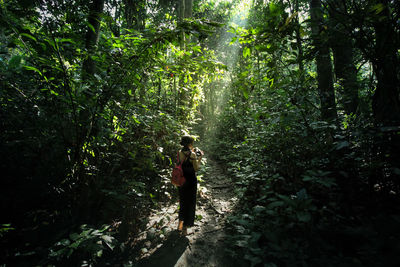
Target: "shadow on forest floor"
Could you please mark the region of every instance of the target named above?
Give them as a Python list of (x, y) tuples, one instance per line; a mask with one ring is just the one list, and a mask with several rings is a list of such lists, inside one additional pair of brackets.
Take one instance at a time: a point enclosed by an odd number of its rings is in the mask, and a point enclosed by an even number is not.
[(179, 259), (184, 253), (186, 249), (189, 244), (189, 240), (187, 237), (179, 235), (178, 231), (173, 231), (169, 236), (163, 243), (164, 244), (149, 257), (144, 259), (138, 263), (138, 266), (161, 266), (166, 267), (175, 266), (175, 265)]

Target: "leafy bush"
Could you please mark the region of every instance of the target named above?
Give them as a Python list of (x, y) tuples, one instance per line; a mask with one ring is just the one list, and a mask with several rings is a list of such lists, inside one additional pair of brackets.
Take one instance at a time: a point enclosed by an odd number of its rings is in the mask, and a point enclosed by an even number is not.
[(50, 249), (49, 258), (50, 261), (59, 262), (61, 261), (65, 263), (69, 262), (72, 264), (81, 264), (85, 262), (91, 264), (97, 263), (103, 255), (105, 251), (113, 251), (116, 244), (116, 240), (109, 231), (110, 226), (104, 224), (99, 230), (86, 225), (80, 225), (80, 231), (71, 233), (68, 238), (63, 239), (54, 244)]

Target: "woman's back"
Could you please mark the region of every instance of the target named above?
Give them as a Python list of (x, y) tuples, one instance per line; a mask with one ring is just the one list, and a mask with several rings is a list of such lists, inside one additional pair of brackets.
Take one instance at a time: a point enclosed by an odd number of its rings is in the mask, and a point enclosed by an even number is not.
[(188, 151), (180, 151), (179, 156), (180, 154), (180, 159), (182, 163), (182, 167), (184, 174), (185, 179), (186, 177), (186, 182), (193, 183), (197, 182), (196, 176), (195, 174), (195, 170), (192, 163), (190, 159), (191, 152), (190, 150)]

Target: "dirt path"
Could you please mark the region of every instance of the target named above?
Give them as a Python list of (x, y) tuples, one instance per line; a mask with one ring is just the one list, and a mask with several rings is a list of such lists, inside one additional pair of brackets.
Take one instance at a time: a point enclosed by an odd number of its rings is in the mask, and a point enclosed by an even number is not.
[(172, 266), (180, 267), (187, 266), (238, 266), (231, 259), (225, 250), (226, 246), (224, 242), (226, 238), (225, 225), (227, 217), (232, 211), (237, 200), (234, 193), (234, 187), (231, 180), (222, 171), (216, 162), (209, 159), (198, 175), (199, 182), (195, 226), (190, 228), (186, 237), (181, 237), (176, 230), (178, 221), (177, 218), (177, 203), (163, 208), (158, 212), (152, 215), (150, 219), (148, 231), (145, 233), (146, 239), (143, 243), (142, 253), (141, 258), (136, 266), (161, 266), (165, 267)]

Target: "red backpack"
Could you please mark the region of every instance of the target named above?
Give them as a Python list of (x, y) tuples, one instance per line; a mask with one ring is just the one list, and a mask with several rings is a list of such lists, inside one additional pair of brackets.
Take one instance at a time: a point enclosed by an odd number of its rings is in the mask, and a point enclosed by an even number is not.
[(173, 185), (178, 186), (182, 186), (186, 181), (186, 180), (183, 173), (182, 164), (186, 159), (186, 157), (184, 161), (180, 162), (179, 154), (179, 150), (177, 156), (177, 162), (175, 165), (175, 166), (172, 171), (171, 181)]

